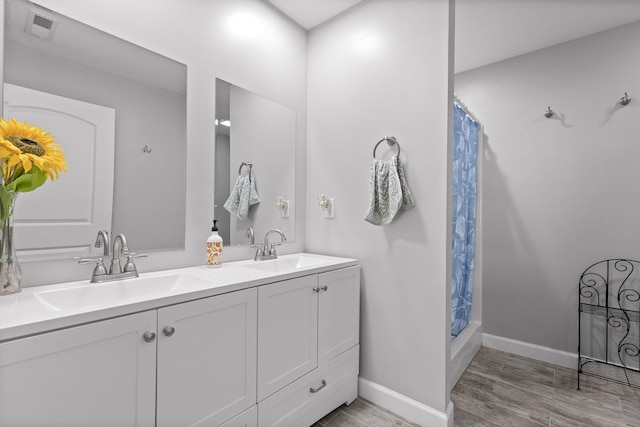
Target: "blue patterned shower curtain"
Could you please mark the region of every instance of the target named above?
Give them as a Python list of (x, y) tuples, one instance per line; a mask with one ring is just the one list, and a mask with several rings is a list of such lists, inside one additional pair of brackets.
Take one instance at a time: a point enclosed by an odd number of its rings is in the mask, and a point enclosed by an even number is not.
[(475, 247), (477, 176), (478, 139), (481, 125), (476, 121), (458, 104), (454, 102), (454, 128), (453, 177), (453, 210), (452, 227), (453, 233), (452, 246), (453, 250), (452, 265), (452, 320), (451, 331), (452, 339), (458, 336), (468, 324), (471, 312)]

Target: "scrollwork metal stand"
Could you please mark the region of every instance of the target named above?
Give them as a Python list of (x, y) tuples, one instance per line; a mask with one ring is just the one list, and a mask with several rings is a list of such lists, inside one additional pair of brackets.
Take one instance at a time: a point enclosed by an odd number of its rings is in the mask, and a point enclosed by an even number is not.
[(604, 378), (634, 387), (640, 388), (640, 262), (626, 259), (609, 259), (593, 264), (584, 271), (579, 279), (578, 360), (578, 389), (580, 389), (580, 376), (584, 374)]

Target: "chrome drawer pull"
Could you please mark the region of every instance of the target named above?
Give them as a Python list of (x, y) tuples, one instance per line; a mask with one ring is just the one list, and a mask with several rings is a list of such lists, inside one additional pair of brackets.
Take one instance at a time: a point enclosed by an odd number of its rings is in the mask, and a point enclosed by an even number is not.
[(164, 335), (168, 337), (171, 337), (175, 332), (175, 328), (171, 326), (166, 326), (163, 330)]
[(316, 286), (315, 286), (312, 288), (315, 293), (319, 293), (320, 292), (320, 288)]
[(324, 285), (320, 288), (321, 290), (326, 292), (328, 290), (328, 286), (326, 285)]
[(312, 386), (310, 389), (310, 393), (316, 393), (326, 386), (327, 384), (325, 380), (322, 380), (321, 386), (315, 389)]

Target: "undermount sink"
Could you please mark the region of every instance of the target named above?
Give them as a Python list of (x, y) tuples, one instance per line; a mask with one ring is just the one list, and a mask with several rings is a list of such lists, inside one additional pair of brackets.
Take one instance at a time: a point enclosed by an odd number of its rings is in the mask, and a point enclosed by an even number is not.
[(169, 275), (146, 277), (141, 277), (97, 284), (83, 283), (72, 287), (45, 291), (35, 293), (36, 298), (46, 305), (56, 310), (70, 310), (111, 304), (146, 297), (189, 286), (196, 285), (203, 280), (186, 274), (173, 274)]
[(301, 255), (303, 256), (296, 256), (279, 258), (271, 260), (259, 261), (255, 261), (242, 265), (244, 267), (265, 272), (271, 272), (284, 273), (288, 271), (297, 271), (316, 267), (324, 265), (328, 262), (324, 258), (309, 256)]

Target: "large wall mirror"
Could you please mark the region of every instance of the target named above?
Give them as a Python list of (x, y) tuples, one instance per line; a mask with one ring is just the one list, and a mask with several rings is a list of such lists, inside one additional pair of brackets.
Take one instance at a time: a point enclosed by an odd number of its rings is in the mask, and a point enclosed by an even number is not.
[(251, 227), (255, 234), (255, 243), (262, 242), (263, 237), (268, 230), (275, 228), (282, 230), (290, 242), (295, 238), (295, 162), (296, 110), (217, 78), (216, 85), (215, 191), (214, 198), (214, 217), (218, 220), (219, 232), (227, 245), (246, 245), (251, 243), (247, 231)]
[(187, 69), (185, 65), (26, 0), (5, 0), (4, 117), (14, 117), (49, 131), (64, 149), (69, 169), (59, 180), (20, 196), (16, 210), (16, 244), (23, 260), (52, 259), (95, 252), (93, 245), (98, 230), (105, 228), (114, 234), (125, 233), (132, 251), (145, 252), (183, 249), (185, 239), (186, 179), (186, 104)]

